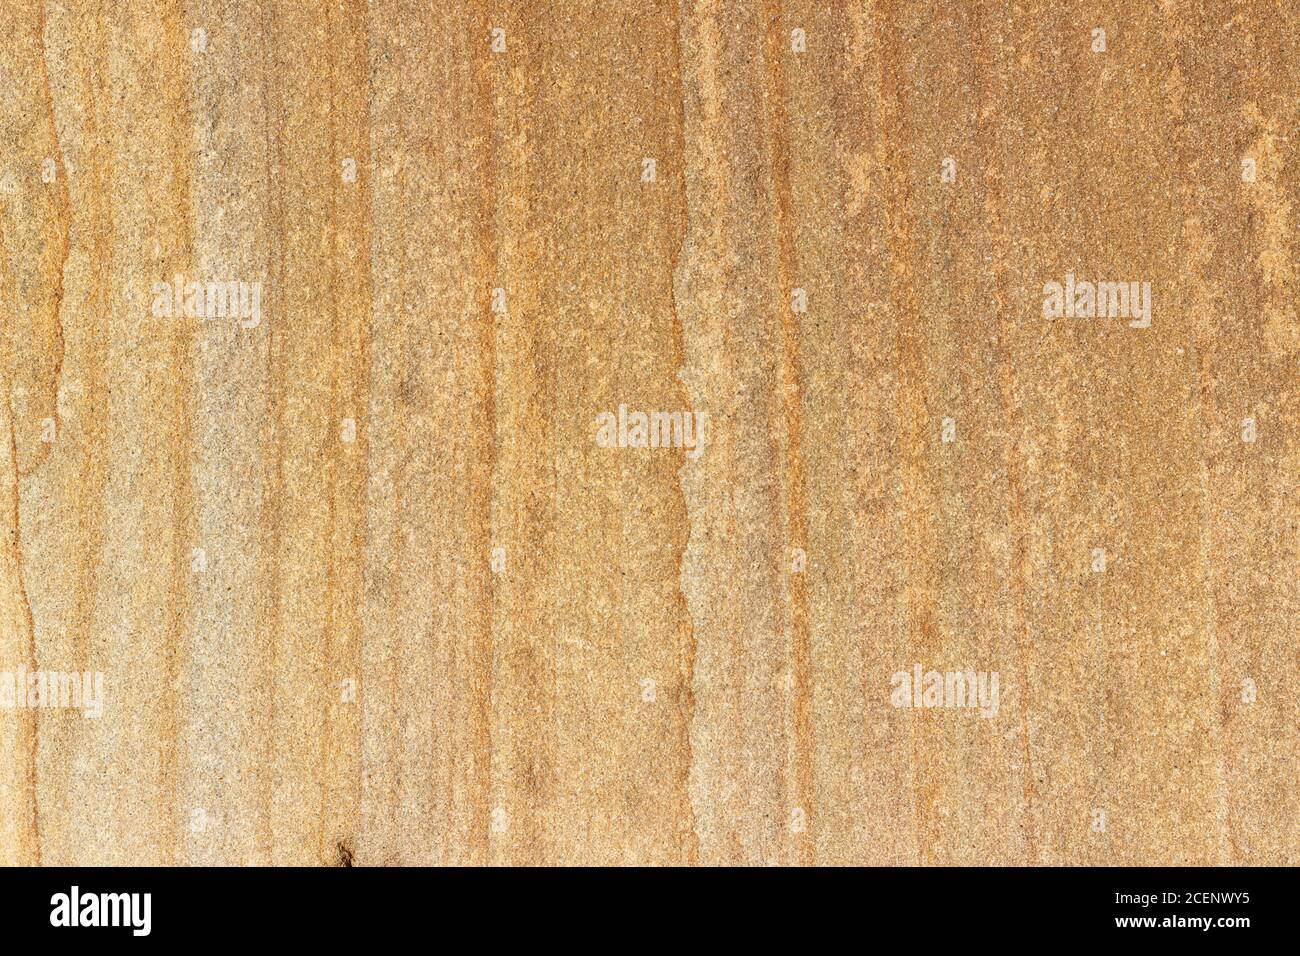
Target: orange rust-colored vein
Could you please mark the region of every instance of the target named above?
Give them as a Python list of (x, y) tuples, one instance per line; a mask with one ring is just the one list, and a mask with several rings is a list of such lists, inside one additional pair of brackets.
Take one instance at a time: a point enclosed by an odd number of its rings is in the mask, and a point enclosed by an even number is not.
[[(23, 575), (24, 557), (22, 547), (20, 504), (20, 474), (12, 391), (13, 355), (8, 353), (5, 357), (6, 380), (4, 390), (8, 413), (9, 441), (13, 478), (10, 546), (18, 595), (26, 625), (26, 664), (30, 670), (37, 670), (34, 619)], [(35, 709), (25, 715), (28, 755), (25, 794), (27, 805), (27, 845), (32, 847), (33, 865), (40, 864), (40, 832), (36, 758), (39, 741)], [(0, 230), (0, 294), (15, 296), (15, 306), (19, 291), (12, 272), (10, 254), (4, 229)], [(20, 848), (17, 859), (23, 860)]]
[[(783, 65), (784, 34), (779, 0), (767, 0), (765, 11), (766, 20), (765, 51), (769, 136), (777, 216), (776, 229), (778, 247), (783, 345), (783, 400), (787, 437), (786, 486), (789, 538), (799, 548), (807, 547), (808, 528), (804, 468), (801, 452), (802, 429), (801, 378), (798, 319), (789, 300), (799, 268), (795, 245), (788, 123)], [(788, 573), (792, 635), (794, 762), (793, 796), (797, 806), (803, 809), (810, 824), (814, 824), (810, 674), (811, 656), (808, 599), (805, 573)], [(798, 859), (802, 865), (813, 865), (814, 840), (806, 834), (798, 841)], [(789, 567), (789, 550), (781, 555), (782, 567)]]
[[(31, 670), (37, 670), (37, 655), (34, 617), (23, 571), (26, 560), (23, 552), (21, 522), (21, 475), (17, 441), (17, 425), (13, 403), (13, 357), (11, 353), (6, 356), (5, 400), (8, 413), (9, 445), (13, 475), (10, 546), (16, 584), (26, 630), (26, 666)], [(30, 860), (24, 860), (20, 847), (17, 857), (18, 861), (40, 866), (41, 857), (37, 759), (39, 744), (37, 711), (31, 709), (24, 717), (27, 751), (25, 798), (26, 808), (24, 813), (27, 828), (25, 844), (30, 854)], [(14, 295), (14, 312), (20, 291), (12, 271), (10, 253), (4, 229), (0, 229), (0, 267), (3, 271), (0, 292)]]
[[(92, 60), (83, 73), (85, 104), (85, 134), (90, 147), (88, 167), (94, 183), (91, 194), (98, 198), (88, 206), (91, 276), (88, 313), (94, 331), (87, 336), (86, 395), (91, 409), (108, 408), (108, 394), (105, 379), (107, 340), (108, 287), (112, 270), (112, 241), (115, 231), (110, 194), (108, 169), (111, 159), (100, 124), (101, 101), (95, 94), (95, 85), (91, 77)], [(75, 659), (85, 660), (91, 645), (99, 563), (103, 550), (104, 513), (109, 440), (106, 417), (95, 413), (82, 423), (86, 445), (76, 502), (87, 510), (82, 525), (85, 535), (81, 549), (81, 579), (77, 592)], [(104, 51), (103, 43), (97, 43), (94, 49)]]
[[(61, 230), (58, 234), (59, 250), (59, 264), (53, 275), (54, 292), (51, 310), (51, 322), (57, 341), (50, 393), (53, 397), (52, 408), (56, 436), (62, 432), (58, 395), (61, 382), (65, 355), (65, 341), (61, 319), (61, 308), (64, 297), (66, 265), (70, 254), (71, 214), (66, 168), (62, 164), (62, 152), (54, 113), (53, 98), (45, 49), (46, 12), (44, 0), (38, 0), (37, 37), (40, 53), (38, 59), (45, 99), (45, 106), (56, 165), (55, 186), (58, 197), (58, 213)], [(21, 476), (33, 474), (52, 454), (54, 446), (52, 442), (44, 445)]]
[[(113, 239), (117, 232), (111, 197), (112, 159), (105, 127), (104, 97), (96, 95), (96, 72), (106, 70), (108, 47), (103, 37), (103, 20), (98, 15), (89, 21), (96, 26), (96, 35), (88, 44), (93, 55), (87, 58), (81, 74), (84, 115), (84, 136), (88, 147), (85, 163), (89, 180), (85, 218), (90, 267), (86, 314), (84, 392), (88, 407), (94, 411), (79, 422), (82, 438), (79, 474), (75, 476), (74, 506), (78, 512), (78, 560), (71, 627), (74, 660), (90, 662), (96, 642), (95, 611), (100, 579), (100, 567), (105, 550), (105, 523), (111, 440), (107, 410), (110, 405), (106, 368), (108, 347), (110, 287), (114, 276)], [(46, 788), (45, 798), (57, 805), (67, 794)], [(64, 437), (60, 426), (56, 439)]]
[[(23, 575), (24, 560), (20, 522), (20, 483), (14, 414), (11, 390), (5, 390), (9, 416), (10, 446), (14, 476), (11, 543), (16, 578), (27, 631), (27, 666), (32, 670), (37, 670), (34, 617)], [(25, 716), (28, 733), (28, 752), (26, 794), (28, 830), (27, 839), (30, 848), (32, 865), (40, 866), (41, 860), (37, 762), (38, 746), (37, 710), (29, 709)], [(9, 261), (6, 249), (4, 262)]]

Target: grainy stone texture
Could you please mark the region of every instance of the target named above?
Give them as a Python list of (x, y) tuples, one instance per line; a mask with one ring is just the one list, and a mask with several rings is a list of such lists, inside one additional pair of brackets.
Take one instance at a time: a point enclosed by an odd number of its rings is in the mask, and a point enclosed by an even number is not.
[[(0, 862), (24, 864), (772, 864), (1295, 864), (1299, 855), (1300, 343), (1296, 277), (1300, 10), (1286, 2), (477, 2), (370, 0), (8, 0), (0, 6), (0, 308), (4, 317), (0, 476), (0, 670), (103, 671), (104, 716), (14, 706), (0, 711)], [(999, 673), (998, 713), (891, 706), (891, 678), (914, 667)], [(1043, 316), (1044, 283), (1080, 278), (1151, 283), (1152, 322)], [(595, 416), (619, 408), (707, 413), (704, 451), (600, 447)], [(156, 282), (261, 282), (261, 321), (157, 315)]]

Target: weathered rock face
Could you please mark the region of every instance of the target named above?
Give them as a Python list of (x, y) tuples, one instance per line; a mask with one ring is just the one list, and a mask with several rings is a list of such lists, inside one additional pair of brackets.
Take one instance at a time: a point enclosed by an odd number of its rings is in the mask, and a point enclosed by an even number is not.
[(1268, 4), (1214, 17), (1176, 0), (1100, 16), (1051, 2), (402, 3), (390, 0), (71, 4), (0, 3), (0, 359), (0, 864), (675, 863), (1297, 863), (1300, 411), (1295, 222), (1300, 34)]

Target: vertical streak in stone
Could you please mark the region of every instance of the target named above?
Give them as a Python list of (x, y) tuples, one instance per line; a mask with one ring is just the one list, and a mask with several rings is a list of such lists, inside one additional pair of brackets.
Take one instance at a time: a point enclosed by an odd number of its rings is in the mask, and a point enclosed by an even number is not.
[[(1215, 592), (1213, 556), (1216, 551), (1213, 489), (1216, 454), (1208, 441), (1215, 432), (1212, 358), (1216, 349), (1215, 314), (1221, 292), (1213, 276), (1206, 271), (1213, 251), (1197, 211), (1197, 183), (1186, 173), (1179, 180), (1178, 196), (1182, 215), (1181, 234), (1183, 257), (1181, 272), (1190, 286), (1186, 305), (1193, 312), (1192, 349), (1196, 364), (1195, 403), (1199, 433), (1200, 557), (1209, 664), (1212, 670), (1210, 712), (1211, 742), (1216, 754), (1214, 758), (1218, 866), (1230, 863), (1231, 810), (1225, 774), (1225, 750), (1229, 745), (1222, 722), (1220, 672), (1223, 662), (1219, 647), (1217, 596)], [(1169, 114), (1177, 124), (1173, 136), (1175, 167), (1189, 172), (1196, 168), (1196, 146), (1205, 144), (1190, 123), (1206, 121), (1197, 104), (1188, 102), (1181, 75), (1190, 58), (1189, 43), (1199, 46), (1201, 37), (1190, 40), (1184, 33), (1185, 12), (1166, 9), (1169, 45), (1177, 74), (1168, 85)]]
[[(789, 297), (800, 282), (798, 255), (795, 247), (793, 203), (790, 167), (791, 138), (786, 106), (787, 96), (784, 73), (785, 33), (780, 0), (767, 0), (765, 7), (767, 26), (765, 41), (767, 120), (770, 146), (776, 218), (775, 227), (779, 266), (783, 341), (782, 384), (786, 438), (785, 487), (789, 545), (779, 557), (787, 571), (790, 607), (793, 714), (789, 748), (792, 780), (787, 783), (790, 805), (804, 810), (811, 828), (815, 826), (812, 786), (810, 695), (811, 654), (806, 573), (789, 574), (790, 547), (807, 548), (808, 528), (804, 468), (801, 452), (802, 430), (802, 401), (799, 321)], [(813, 865), (814, 830), (797, 837), (794, 857), (803, 865)]]
[(321, 658), (330, 641), (332, 521), (337, 505), (332, 493), (342, 454), (356, 455), (355, 443), (334, 414), (331, 392), (334, 371), (332, 313), (328, 290), (315, 280), (319, 261), (329, 258), (332, 228), (330, 190), (340, 175), (330, 151), (330, 99), (319, 92), (330, 84), (328, 59), (315, 56), (315, 38), (326, 31), (323, 10), (290, 2), (277, 2), (275, 44), (284, 64), (277, 78), (283, 110), (270, 120), (278, 125), (281, 160), (279, 189), (286, 243), (279, 249), (279, 281), (269, 294), (268, 331), (274, 335), (275, 397), (275, 518), (269, 530), (275, 543), (270, 553), (277, 579), (265, 634), (275, 664), (267, 675), (266, 689), (271, 701), (271, 717), (262, 727), (270, 736), (271, 759), (263, 771), (267, 780), (271, 862), (282, 865), (319, 862), (319, 752), (313, 744), (327, 729), (328, 670)]
[[(5, 769), (0, 778), (0, 833), (0, 865), (39, 866), (41, 861), (37, 760), (37, 711), (31, 710), (13, 724), (21, 727), (21, 734), (11, 734), (9, 725), (0, 734), (0, 755), (8, 758), (1, 762)], [(6, 545), (0, 555), (0, 652), (12, 659), (22, 644), (23, 663), (30, 669), (36, 669), (33, 614), (23, 577), (23, 556), (19, 506), (20, 480), (12, 396), (12, 380), (6, 367), (4, 417), (4, 430), (8, 432), (8, 466), (5, 470), (3, 510), (13, 524), (6, 535)], [(5, 299), (17, 293), (7, 267), (9, 257), (7, 248), (0, 248), (5, 264), (3, 288), (0, 293)]]
[[(926, 467), (927, 397), (925, 393), (924, 362), (918, 339), (919, 308), (912, 269), (917, 253), (911, 218), (912, 193), (908, 170), (896, 159), (896, 171), (887, 202), (888, 249), (891, 262), (890, 296), (897, 323), (898, 386), (896, 395), (902, 486), (906, 522), (905, 595), (908, 643), (916, 661), (932, 661), (938, 635), (933, 615), (935, 587), (931, 557), (934, 553), (934, 530), (927, 514), (931, 499), (931, 480)], [(890, 4), (883, 4), (877, 20), (877, 44), (881, 51), (881, 86), (886, 92), (880, 126), (887, 156), (900, 154), (904, 130), (906, 76), (902, 73), (900, 23)], [(918, 859), (926, 863), (930, 837), (930, 808), (936, 789), (934, 783), (922, 779), (930, 735), (919, 714), (913, 733), (913, 756), (915, 820)]]
[(471, 293), (475, 298), (470, 314), (481, 322), (482, 331), (478, 352), (480, 382), (474, 431), (477, 438), (474, 446), (475, 458), (483, 467), (474, 510), (477, 521), (476, 554), (470, 556), (470, 566), (476, 582), (475, 603), (479, 623), (471, 649), (474, 699), (467, 715), (470, 769), (469, 780), (471, 814), (467, 858), (480, 866), (491, 860), (490, 819), (492, 810), (493, 714), (496, 632), (497, 576), (491, 569), (491, 556), (495, 546), (495, 491), (498, 454), (496, 396), (496, 323), (489, 297), (499, 260), (499, 245), (496, 235), (496, 213), (498, 201), (495, 88), (491, 49), (487, 41), (492, 24), (485, 7), (480, 5), (472, 20), (480, 43), (472, 48), (476, 87), (482, 179), (477, 214), (478, 267)]
[[(16, 604), (13, 637), (21, 635), (24, 647), (9, 649), (11, 664), (21, 661), (34, 670), (38, 656), (36, 628), (26, 566), (30, 555), (22, 547), (23, 478), (35, 473), (54, 453), (54, 444), (39, 441), (43, 418), (52, 418), (56, 436), (63, 432), (59, 396), (66, 347), (61, 314), (65, 290), (65, 272), (71, 248), (71, 208), (65, 150), (59, 139), (47, 51), (45, 2), (37, 0), (23, 4), (8, 4), (0, 15), (0, 26), (6, 39), (0, 61), (8, 98), (15, 108), (4, 117), (9, 159), (0, 243), (8, 314), (5, 326), (5, 382), (9, 452), (13, 458), (12, 582)], [(21, 759), (15, 751), (10, 765), (24, 773), (26, 782), (12, 793), (22, 793), (23, 833), (12, 842), (19, 861), (35, 864), (42, 862), (40, 798), (37, 787), (40, 740), (36, 711), (13, 721), (21, 730)], [(55, 180), (49, 184), (42, 181), (42, 166), (47, 158), (55, 163)]]
[[(0, 27), (8, 39), (0, 56), (7, 88), (12, 84), (12, 100), (49, 119), (30, 130), (18, 125), (16, 114), (5, 115), (5, 126), (27, 134), (8, 145), (22, 166), (23, 189), (38, 190), (40, 214), (32, 215), (15, 199), (2, 198), (4, 217), (0, 224), (0, 281), (7, 316), (4, 331), (6, 457), (11, 457), (12, 472), (6, 476), (6, 514), (13, 513), (5, 559), (6, 612), (3, 621), (7, 633), (1, 647), (9, 659), (35, 669), (37, 657), (35, 626), (24, 568), (26, 562), (22, 540), (22, 478), (47, 458), (53, 448), (29, 445), (37, 433), (20, 421), (15, 395), (31, 395), (37, 406), (36, 419), (52, 414), (58, 423), (57, 394), (64, 352), (60, 313), (64, 285), (63, 274), (69, 251), (70, 213), (63, 156), (58, 137), (45, 48), (45, 12), (43, 0), (19, 8), (10, 4), (0, 16)], [(38, 752), (40, 745), (36, 710), (13, 720), (13, 735), (0, 752), (15, 778), (4, 788), (3, 819), (16, 821), (19, 832), (6, 832), (4, 862), (39, 866), (42, 858), (38, 779)], [(56, 159), (56, 184), (26, 185), (36, 177), (45, 155)], [(17, 250), (38, 249), (40, 254), (13, 257)], [(25, 263), (35, 260), (34, 275)]]
[[(117, 264), (114, 176), (114, 150), (119, 148), (105, 104), (105, 88), (112, 85), (112, 64), (104, 37), (102, 4), (95, 16), (71, 21), (67, 29), (94, 31), (73, 41), (84, 52), (66, 65), (81, 64), (83, 125), (80, 159), (87, 183), (78, 186), (87, 225), (84, 278), (77, 286), (87, 300), (90, 319), (84, 331), (86, 395), (93, 412), (82, 425), (80, 469), (71, 493), (76, 503), (80, 550), (72, 633), (62, 649), (85, 666), (102, 663), (104, 655), (96, 652), (124, 636), (107, 633), (106, 621), (118, 621), (124, 603), (131, 623), (139, 621), (133, 601), (110, 592), (102, 583), (117, 570), (109, 566), (107, 542), (112, 540), (114, 528), (127, 528), (113, 520), (125, 511), (123, 496), (113, 494), (115, 478), (119, 489), (125, 489), (123, 479), (113, 474), (120, 420), (135, 398), (127, 387), (109, 388), (122, 365), (114, 361), (114, 334), (134, 335), (123, 322), (115, 327), (110, 290)], [(99, 826), (94, 830), (96, 846), (73, 848), (79, 821), (71, 817), (60, 840), (64, 860), (85, 863), (106, 858), (108, 845), (123, 842), (124, 833), (113, 804), (95, 806)], [(56, 806), (84, 807), (105, 789), (89, 785), (76, 775), (58, 772), (45, 788), (46, 797)], [(61, 728), (49, 752), (63, 754), (72, 745)], [(119, 682), (128, 684), (129, 668), (120, 665), (110, 670)], [(94, 743), (111, 750), (114, 738), (106, 733)], [(137, 594), (138, 581), (130, 579), (131, 593)], [(65, 450), (70, 443), (66, 429), (63, 435)], [(131, 542), (122, 542), (122, 552), (128, 552)]]
[(536, 183), (538, 172), (545, 169), (550, 142), (538, 129), (543, 116), (551, 38), (545, 9), (523, 12), (513, 8), (493, 25), (506, 29), (508, 51), (496, 65), (498, 159), (497, 200), (494, 221), (499, 243), (497, 279), (484, 282), (484, 300), (498, 286), (506, 290), (507, 306), (495, 326), (497, 445), (494, 496), (494, 541), (507, 553), (507, 569), (496, 592), (493, 691), (493, 783), (508, 824), (493, 843), (493, 862), (538, 865), (554, 862), (549, 806), (555, 791), (554, 760), (555, 606), (548, 591), (555, 579), (555, 331), (558, 318), (547, 306), (546, 251), (536, 236), (538, 210), (551, 200), (552, 188)]
[[(339, 274), (339, 180), (341, 176), (338, 145), (339, 108), (337, 50), (340, 32), (334, 18), (335, 6), (332, 2), (325, 5), (325, 33), (329, 38), (329, 81), (328, 94), (329, 148), (323, 159), (332, 173), (328, 180), (328, 218), (324, 225), (328, 233), (330, 348), (331, 360), (328, 403), (331, 411), (331, 421), (341, 423), (343, 407), (339, 400), (343, 336), (341, 332)], [(346, 606), (339, 606), (339, 576), (347, 573), (347, 559), (340, 560), (339, 511), (347, 507), (340, 499), (340, 470), (346, 469), (345, 450), (341, 441), (327, 451), (328, 541), (325, 554), (325, 617), (322, 671), (333, 676), (340, 616), (347, 613)], [(320, 809), (315, 838), (317, 853), (323, 863), (350, 851), (346, 835), (338, 835), (327, 819), (331, 810), (329, 759), (335, 748), (335, 680), (325, 682), (321, 706), (326, 710), (325, 729), (318, 740), (317, 769)], [(330, 853), (330, 847), (339, 848), (334, 855)], [(362, 440), (363, 430), (355, 437)]]
[[(179, 862), (191, 865), (255, 863), (268, 831), (263, 811), (267, 740), (262, 731), (272, 685), (261, 680), (266, 659), (265, 604), (269, 559), (264, 550), (264, 508), (273, 492), (268, 485), (270, 390), (269, 336), (277, 320), (274, 239), (272, 156), (273, 123), (269, 123), (270, 65), (262, 31), (266, 12), (261, 0), (200, 0), (188, 3), (158, 42), (166, 58), (179, 63), (188, 83), (169, 83), (161, 94), (174, 115), (189, 114), (188, 124), (160, 136), (185, 151), (192, 222), (187, 224), (185, 261), (169, 251), (160, 263), (145, 256), (144, 275), (170, 282), (179, 273), (185, 281), (241, 281), (262, 284), (262, 321), (254, 328), (243, 328), (240, 320), (177, 317), (155, 321), (179, 324), (192, 350), (191, 422), (194, 529), (189, 544), (205, 554), (203, 568), (191, 568), (191, 552), (177, 556), (190, 591), (189, 621), (179, 655), (179, 793), (172, 811), (179, 822)], [(206, 46), (194, 48), (192, 30), (205, 30)], [(167, 229), (159, 228), (164, 247), (175, 243)], [(182, 176), (182, 171), (163, 170), (168, 177)], [(158, 218), (165, 227), (173, 210)], [(167, 188), (180, 196), (180, 184)]]
[[(1003, 173), (995, 114), (986, 113), (985, 82), (997, 82), (1000, 75), (987, 43), (977, 43), (975, 81), (978, 126), (976, 136), (978, 154), (983, 164), (985, 188), (985, 214), (992, 250), (992, 294), (997, 323), (998, 389), (1006, 425), (1006, 443), (1003, 462), (1007, 477), (1008, 513), (1012, 557), (1009, 617), (1016, 650), (1017, 706), (1022, 759), (1025, 836), (1028, 865), (1038, 861), (1034, 822), (1035, 790), (1031, 745), (1028, 728), (1030, 652), (1026, 605), (1027, 571), (1027, 529), (1020, 475), (1022, 455), (1018, 442), (1017, 408), (1021, 400), (1015, 385), (1015, 358), (1010, 350), (1015, 322), (1008, 287), (1008, 259), (1013, 250), (1003, 222)], [(974, 35), (982, 38), (988, 35), (980, 19)], [(984, 12), (982, 1), (976, 8)]]
[(373, 169), (369, 212), (373, 222), (371, 247), (367, 252), (373, 285), (369, 389), (365, 415), (367, 440), (366, 525), (361, 661), (362, 757), (361, 816), (357, 850), (366, 863), (400, 863), (401, 837), (397, 824), (395, 796), (400, 784), (401, 764), (394, 736), (401, 708), (396, 669), (401, 647), (400, 612), (404, 550), (399, 517), (405, 502), (405, 463), (400, 401), (404, 368), (407, 257), (404, 207), (407, 181), (405, 94), (401, 79), (409, 68), (403, 54), (407, 42), (383, 27), (407, 16), (399, 2), (389, 0), (369, 4), (369, 58), (374, 77), (370, 119)]
[[(264, 462), (259, 581), (264, 583), (257, 615), (258, 636), (264, 647), (258, 677), (260, 695), (265, 702), (265, 724), (259, 727), (255, 758), (262, 769), (260, 809), (253, 852), (258, 863), (266, 866), (272, 862), (276, 840), (273, 823), (274, 777), (272, 770), (276, 746), (274, 735), (277, 703), (275, 686), (278, 657), (278, 616), (283, 591), (280, 567), (283, 482), (281, 437), (283, 433), (284, 386), (283, 339), (286, 329), (274, 320), (267, 327), (267, 423), (263, 435), (269, 431), (271, 463)], [(277, 0), (261, 0), (260, 38), (263, 50), (262, 79), (264, 133), (266, 138), (267, 238), (267, 287), (272, 290), (283, 289), (285, 216), (282, 180), (284, 159), (281, 87), (283, 73), (275, 56), (279, 46), (278, 16), (274, 9)]]
[[(336, 422), (348, 417), (363, 423), (369, 398), (373, 284), (370, 265), (372, 180), (376, 172), (370, 141), (368, 24), (365, 0), (347, 0), (338, 7), (343, 23), (330, 22), (330, 34), (338, 38), (339, 56), (332, 60), (332, 151), (330, 156), (333, 228), (331, 237), (334, 375), (332, 395)], [(334, 506), (330, 544), (332, 583), (327, 667), (333, 678), (325, 689), (329, 717), (321, 751), (322, 820), (318, 842), (321, 859), (335, 862), (341, 845), (351, 854), (357, 853), (361, 776), (361, 706), (342, 699), (343, 680), (351, 680), (358, 696), (365, 691), (360, 685), (366, 527), (365, 484), (370, 446), (369, 429), (361, 425), (353, 448), (340, 444), (338, 471), (332, 492)], [(342, 182), (342, 159), (353, 158), (358, 172), (354, 184)]]
[[(38, 364), (49, 364), (50, 370), (37, 398), (55, 421), (56, 434), (62, 430), (58, 396), (66, 354), (66, 342), (61, 317), (61, 310), (65, 292), (65, 272), (71, 249), (71, 206), (68, 185), (68, 173), (58, 133), (45, 44), (46, 21), (46, 0), (35, 0), (37, 11), (35, 37), (38, 49), (38, 61), (42, 95), (42, 113), (47, 116), (50, 141), (49, 158), (54, 159), (56, 176), (53, 186), (56, 208), (54, 219), (46, 221), (46, 240), (43, 244), (41, 259), (49, 271), (48, 318), (45, 324), (54, 338), (49, 356), (41, 355)], [(37, 448), (38, 453), (22, 474), (31, 474), (53, 450), (53, 442)]]
[[(679, 631), (679, 679), (683, 690), (678, 742), (681, 771), (677, 779), (679, 809), (677, 823), (680, 863), (698, 866), (700, 849), (690, 785), (694, 758), (691, 736), (696, 711), (695, 678), (696, 638), (687, 596), (682, 585), (687, 548), (693, 531), (686, 488), (681, 483), (683, 530), (677, 564), (677, 598), (682, 622)], [(679, 305), (677, 277), (681, 269), (682, 251), (690, 228), (688, 187), (684, 75), (685, 67), (682, 48), (682, 33), (685, 29), (681, 0), (675, 4), (673, 40), (674, 87), (671, 99), (676, 150), (681, 170), (678, 225), (670, 261), (670, 277), (675, 355), (684, 414), (693, 414), (690, 391), (682, 377), (689, 367), (685, 345), (685, 330)]]
[[(193, 436), (197, 404), (193, 399), (195, 372), (193, 358), (193, 332), (185, 322), (173, 322), (170, 360), (176, 399), (174, 412), (175, 442), (165, 450), (170, 469), (171, 533), (171, 586), (167, 610), (163, 714), (161, 792), (170, 794), (171, 806), (158, 808), (160, 857), (174, 864), (182, 863), (182, 839), (178, 822), (181, 787), (180, 751), (183, 732), (178, 699), (185, 658), (186, 639), (193, 630), (194, 610), (190, 545), (197, 537), (198, 524), (195, 503), (193, 467), (194, 459)], [(170, 88), (185, 91), (172, 101), (173, 108), (165, 124), (174, 133), (166, 138), (169, 146), (168, 207), (175, 225), (168, 242), (176, 271), (186, 271), (194, 262), (193, 158), (190, 133), (193, 128), (189, 70), (180, 71), (166, 81)], [(174, 49), (185, 35), (181, 0), (173, 0), (166, 6), (158, 26), (160, 47)], [(184, 65), (184, 55), (171, 57), (170, 62)]]

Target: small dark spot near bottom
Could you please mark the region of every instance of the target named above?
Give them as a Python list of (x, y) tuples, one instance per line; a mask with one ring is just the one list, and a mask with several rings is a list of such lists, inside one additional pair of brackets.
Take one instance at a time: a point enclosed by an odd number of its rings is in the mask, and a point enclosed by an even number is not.
[(349, 841), (344, 840), (338, 842), (336, 846), (338, 856), (335, 865), (341, 867), (353, 867), (354, 853), (350, 845)]

